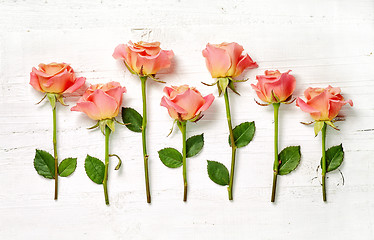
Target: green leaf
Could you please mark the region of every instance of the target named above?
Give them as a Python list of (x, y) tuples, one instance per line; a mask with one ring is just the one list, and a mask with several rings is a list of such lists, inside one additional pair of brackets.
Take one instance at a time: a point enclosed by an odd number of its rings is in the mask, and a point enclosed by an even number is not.
[(36, 149), (36, 152), (34, 160), (34, 167), (39, 175), (49, 179), (54, 179), (55, 173), (55, 168), (54, 157), (49, 153), (45, 151)]
[(217, 184), (224, 186), (229, 184), (229, 173), (227, 168), (221, 163), (214, 161), (209, 161), (208, 159), (207, 164), (208, 162), (207, 168), (208, 174), (210, 179)]
[(187, 158), (192, 157), (199, 153), (203, 147), (204, 145), (204, 139), (203, 134), (199, 135), (196, 135), (189, 138), (186, 142), (186, 154)]
[(100, 160), (94, 157), (87, 155), (86, 159), (85, 160), (85, 170), (88, 177), (94, 182), (98, 184), (102, 184), (104, 179), (105, 166), (103, 162)]
[(289, 173), (295, 169), (299, 165), (301, 157), (300, 148), (300, 146), (290, 146), (285, 148), (279, 153), (278, 158), (280, 162), (280, 164), (278, 168), (278, 174), (281, 175), (285, 175)]
[(132, 108), (124, 108), (123, 106), (122, 111), (122, 119), (124, 124), (129, 124), (125, 126), (130, 130), (134, 132), (142, 132), (142, 117), (137, 111)]
[(77, 158), (66, 158), (60, 163), (58, 168), (59, 174), (62, 177), (67, 177), (72, 174), (75, 170), (77, 165)]
[(177, 168), (183, 165), (183, 158), (181, 153), (177, 150), (173, 148), (165, 148), (159, 151), (158, 152), (160, 160), (162, 161), (164, 165), (170, 168)]
[(322, 129), (325, 123), (323, 122), (325, 121), (316, 121), (314, 125), (314, 128), (315, 136), (319, 135), (318, 134)]
[[(246, 122), (242, 123), (234, 128), (233, 130), (233, 134), (236, 147), (239, 148), (243, 147), (249, 144), (250, 142), (253, 138), (255, 131), (255, 124), (252, 120), (252, 122)], [(231, 144), (230, 135), (228, 140), (230, 147), (231, 145)]]
[[(336, 169), (342, 164), (344, 157), (344, 153), (343, 148), (341, 143), (340, 145), (334, 146), (330, 148), (326, 151), (326, 164), (327, 170), (325, 171), (329, 172), (332, 171)], [(322, 167), (322, 163), (321, 161), (321, 165)], [(322, 157), (321, 160), (322, 162)]]

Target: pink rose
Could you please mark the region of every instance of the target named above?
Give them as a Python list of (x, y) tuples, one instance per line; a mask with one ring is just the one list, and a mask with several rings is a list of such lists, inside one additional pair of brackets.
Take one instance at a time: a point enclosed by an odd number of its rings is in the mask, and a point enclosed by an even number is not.
[(266, 70), (264, 75), (257, 75), (256, 78), (258, 81), (257, 85), (251, 84), (252, 88), (256, 91), (257, 96), (263, 101), (269, 103), (275, 103), (288, 101), (293, 93), (295, 89), (296, 83), (295, 77), (289, 74), (290, 70), (284, 73), (280, 73), (278, 70), (274, 71), (270, 71)]
[(165, 87), (163, 91), (167, 95), (162, 97), (161, 101), (161, 105), (167, 108), (170, 116), (174, 119), (179, 120), (196, 120), (200, 118), (200, 114), (208, 109), (214, 100), (214, 95), (210, 94), (204, 97), (202, 97), (201, 93), (193, 87), (189, 87), (188, 85), (183, 85), (178, 87), (174, 86), (170, 87)]
[(173, 50), (161, 50), (159, 42), (153, 42), (149, 43), (141, 41), (136, 43), (129, 41), (128, 44), (120, 44), (116, 47), (112, 56), (116, 59), (122, 59), (125, 63), (129, 70), (141, 76), (154, 75), (161, 69), (170, 68), (171, 60), (174, 55)]
[(76, 78), (75, 74), (72, 68), (68, 64), (64, 63), (56, 63), (54, 62), (49, 64), (39, 64), (39, 70), (33, 67), (30, 76), (30, 84), (35, 89), (41, 92), (62, 94), (63, 93), (71, 93), (79, 89), (85, 82), (86, 78), (82, 77)]
[(119, 111), (122, 101), (122, 94), (126, 92), (126, 88), (120, 86), (120, 83), (116, 82), (110, 82), (105, 84), (98, 84), (92, 85), (88, 88), (84, 94), (79, 100), (75, 106), (70, 109), (73, 111), (78, 111), (86, 113), (91, 119), (96, 120), (112, 119), (118, 115)]
[(242, 55), (243, 47), (237, 43), (228, 43), (224, 42), (220, 44), (207, 44), (206, 49), (202, 50), (203, 55), (206, 59), (206, 63), (207, 67), (211, 74), (212, 78), (216, 78), (233, 77), (239, 76), (246, 68), (257, 68), (258, 66), (250, 57), (248, 54)]
[(345, 101), (342, 95), (340, 95), (341, 89), (337, 87), (336, 88), (329, 86), (326, 88), (313, 88), (309, 87), (309, 88), (305, 90), (304, 95), (307, 100), (306, 104), (301, 98), (297, 98), (296, 105), (299, 106), (302, 111), (309, 113), (314, 120), (319, 121), (330, 121), (336, 117), (343, 106), (348, 103), (353, 106), (352, 100)]

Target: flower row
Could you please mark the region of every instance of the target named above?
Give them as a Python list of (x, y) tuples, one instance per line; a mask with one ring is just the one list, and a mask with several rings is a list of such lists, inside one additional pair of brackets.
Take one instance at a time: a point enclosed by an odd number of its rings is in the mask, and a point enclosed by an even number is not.
[[(162, 69), (169, 68), (174, 55), (173, 51), (160, 49), (160, 42), (144, 42), (132, 43), (131, 41), (127, 44), (120, 44), (114, 49), (113, 57), (122, 61), (130, 72), (138, 76), (141, 81), (143, 109), (142, 115), (132, 108), (122, 108), (122, 122), (116, 119), (121, 109), (122, 96), (127, 90), (117, 82), (90, 85), (71, 110), (85, 113), (89, 117), (97, 122), (94, 126), (88, 129), (100, 128), (105, 137), (105, 162), (88, 155), (85, 161), (85, 169), (88, 176), (93, 182), (104, 185), (105, 204), (109, 204), (107, 185), (109, 160), (111, 156), (118, 159), (117, 171), (123, 163), (117, 154), (110, 154), (109, 147), (110, 134), (115, 130), (115, 123), (125, 125), (129, 130), (142, 133), (142, 152), (144, 164), (147, 202), (151, 203), (151, 198), (148, 165), (149, 157), (146, 146), (147, 109), (146, 100), (146, 83), (148, 79), (164, 83), (155, 76)], [(334, 124), (341, 108), (348, 103), (352, 106), (352, 101), (343, 99), (340, 88), (328, 86), (327, 88), (309, 88), (304, 91), (305, 100), (292, 97), (296, 84), (296, 78), (290, 74), (290, 70), (284, 73), (267, 70), (264, 75), (256, 76), (257, 84), (251, 84), (258, 97), (264, 103), (256, 102), (262, 106), (272, 105), (274, 109), (274, 147), (273, 184), (271, 201), (275, 201), (276, 185), (278, 176), (285, 175), (296, 169), (301, 159), (300, 146), (290, 146), (279, 152), (278, 147), (278, 117), (281, 104), (291, 104), (296, 100), (296, 105), (302, 110), (310, 114), (314, 121), (308, 124), (314, 123), (315, 136), (322, 131), (322, 156), (321, 160), (323, 201), (326, 201), (326, 193), (325, 182), (327, 172), (335, 170), (341, 165), (344, 155), (342, 145), (332, 147), (326, 151), (326, 131), (327, 125), (337, 129)], [(229, 134), (228, 141), (231, 148), (231, 164), (230, 171), (221, 163), (213, 161), (208, 161), (208, 174), (212, 181), (220, 185), (228, 186), (229, 200), (233, 199), (233, 182), (235, 169), (236, 151), (250, 143), (255, 133), (255, 122), (245, 122), (233, 127), (231, 121), (231, 116), (229, 100), (229, 89), (238, 94), (235, 83), (248, 81), (238, 78), (244, 70), (259, 67), (244, 50), (242, 46), (236, 43), (222, 43), (220, 44), (208, 44), (202, 53), (206, 60), (206, 65), (212, 77), (216, 79), (213, 84), (205, 84), (210, 86), (217, 85), (219, 96), (224, 95), (225, 105)], [(36, 150), (34, 161), (34, 167), (41, 176), (55, 180), (55, 199), (58, 199), (58, 176), (66, 177), (74, 173), (77, 163), (76, 158), (68, 158), (59, 162), (57, 153), (56, 104), (58, 102), (64, 105), (64, 94), (75, 92), (85, 84), (86, 79), (82, 77), (76, 77), (74, 71), (68, 63), (51, 63), (49, 64), (39, 64), (39, 69), (33, 68), (30, 74), (30, 83), (34, 89), (44, 93), (52, 106), (53, 116), (53, 156), (46, 151)], [(185, 85), (166, 87), (160, 105), (167, 108), (169, 114), (182, 133), (182, 153), (173, 148), (164, 148), (158, 152), (160, 160), (168, 167), (173, 168), (183, 166), (184, 201), (187, 201), (187, 158), (193, 157), (200, 152), (204, 144), (203, 134), (194, 136), (187, 139), (187, 122), (197, 122), (203, 117), (203, 113), (208, 110), (214, 100), (213, 93), (203, 97), (196, 88)]]

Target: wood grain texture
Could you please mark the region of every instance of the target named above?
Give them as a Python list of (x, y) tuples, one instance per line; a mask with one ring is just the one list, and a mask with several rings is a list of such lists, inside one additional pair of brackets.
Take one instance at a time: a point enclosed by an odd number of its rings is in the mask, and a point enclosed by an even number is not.
[[(206, 0), (123, 1), (119, 0), (35, 1), (2, 0), (0, 7), (0, 239), (253, 239), (374, 239), (374, 175), (373, 148), (374, 110), (372, 100), (374, 89), (373, 67), (374, 63), (374, 2), (367, 0), (286, 0), (282, 1)], [(117, 172), (113, 170), (116, 164), (113, 159), (110, 165), (109, 190), (111, 207), (105, 206), (102, 187), (95, 184), (85, 175), (83, 164), (86, 153), (104, 159), (104, 138), (100, 132), (85, 130), (95, 123), (79, 112), (70, 112), (69, 107), (58, 106), (58, 148), (60, 159), (67, 157), (78, 157), (77, 171), (70, 177), (60, 180), (59, 201), (53, 201), (53, 181), (46, 180), (36, 174), (32, 163), (36, 148), (52, 151), (52, 113), (47, 103), (34, 105), (42, 96), (28, 84), (31, 68), (41, 62), (62, 61), (70, 63), (79, 76), (86, 76), (89, 83), (119, 81), (127, 87), (123, 105), (141, 110), (140, 81), (110, 56), (116, 46), (129, 40), (161, 41), (163, 49), (173, 49), (175, 56), (171, 71), (159, 74), (159, 78), (171, 85), (187, 83), (198, 88), (204, 94), (213, 93), (217, 96), (217, 88), (204, 86), (200, 82), (212, 82), (201, 53), (207, 42), (237, 41), (259, 65), (258, 69), (248, 71), (242, 77), (249, 77), (249, 82), (238, 84), (237, 89), (243, 96), (230, 95), (234, 125), (247, 121), (255, 121), (257, 129), (254, 139), (248, 146), (238, 150), (233, 202), (228, 202), (226, 189), (211, 182), (206, 173), (206, 159), (219, 161), (229, 166), (230, 158), (223, 98), (217, 98), (202, 120), (197, 124), (188, 124), (188, 136), (204, 133), (205, 145), (201, 154), (188, 160), (189, 199), (187, 203), (182, 202), (182, 169), (167, 169), (158, 158), (157, 151), (166, 146), (181, 148), (181, 134), (177, 131), (167, 138), (172, 122), (165, 109), (159, 106), (163, 85), (149, 82), (148, 91), (149, 128), (148, 135), (152, 204), (146, 204), (141, 146), (141, 135), (119, 126), (111, 139), (110, 151), (121, 156), (124, 161), (122, 169)], [(328, 173), (328, 203), (323, 203), (317, 168), (320, 157), (320, 137), (314, 138), (313, 128), (298, 123), (311, 119), (293, 105), (280, 107), (280, 150), (289, 145), (301, 145), (302, 161), (296, 172), (279, 178), (276, 204), (270, 204), (272, 176), (273, 138), (272, 109), (258, 106), (253, 100), (256, 96), (250, 85), (266, 69), (291, 70), (297, 81), (295, 96), (300, 96), (308, 86), (326, 86), (330, 84), (341, 87), (345, 97), (354, 100), (354, 108), (343, 107), (342, 113), (347, 121), (338, 123), (341, 132), (328, 130), (327, 147), (343, 143), (346, 159), (341, 167), (345, 180), (344, 187), (339, 172)], [(66, 101), (71, 107), (77, 99), (76, 94)]]

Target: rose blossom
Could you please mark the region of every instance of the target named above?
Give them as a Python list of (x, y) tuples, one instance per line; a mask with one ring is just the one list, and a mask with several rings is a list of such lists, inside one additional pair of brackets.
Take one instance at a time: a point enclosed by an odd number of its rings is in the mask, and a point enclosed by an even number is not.
[(353, 106), (352, 100), (345, 101), (343, 97), (340, 93), (341, 89), (337, 87), (333, 87), (329, 85), (327, 88), (313, 88), (309, 87), (309, 88), (305, 90), (304, 95), (308, 102), (304, 102), (301, 98), (297, 98), (296, 105), (299, 106), (302, 111), (309, 113), (314, 120), (319, 121), (330, 121), (336, 117), (343, 106), (348, 103)]
[(116, 59), (122, 59), (130, 70), (141, 76), (144, 76), (156, 74), (161, 69), (169, 68), (171, 64), (171, 60), (174, 55), (173, 50), (162, 50), (160, 47), (160, 42), (152, 42), (150, 43), (141, 41), (136, 43), (129, 41), (128, 44), (120, 44), (116, 47), (112, 56)]
[(263, 101), (269, 103), (275, 103), (287, 101), (290, 97), (295, 89), (296, 83), (295, 77), (289, 74), (290, 70), (284, 73), (280, 73), (278, 70), (272, 71), (266, 70), (264, 75), (257, 75), (256, 78), (258, 81), (257, 85), (251, 84), (252, 88), (256, 91), (257, 96)]
[(203, 55), (206, 59), (206, 63), (207, 67), (211, 74), (212, 78), (216, 78), (233, 77), (239, 76), (246, 68), (256, 68), (258, 67), (257, 63), (252, 60), (248, 54), (243, 55), (243, 47), (237, 43), (233, 42), (229, 43), (224, 42), (220, 44), (207, 44), (206, 48), (202, 51)]
[(81, 87), (85, 82), (86, 78), (82, 77), (76, 78), (75, 74), (72, 68), (68, 64), (64, 63), (56, 63), (55, 62), (48, 64), (39, 63), (39, 70), (33, 67), (30, 76), (30, 84), (35, 89), (41, 92), (62, 94), (63, 93), (71, 93), (75, 91)]
[(98, 84), (92, 85), (88, 88), (84, 94), (79, 100), (75, 106), (70, 109), (73, 111), (78, 111), (86, 113), (91, 119), (96, 120), (112, 119), (118, 115), (119, 111), (122, 101), (122, 94), (126, 92), (126, 88), (121, 86), (119, 82), (111, 82), (104, 84)]
[(162, 97), (161, 101), (161, 105), (167, 108), (170, 116), (174, 119), (183, 121), (198, 118), (200, 114), (208, 109), (214, 100), (214, 95), (210, 94), (204, 97), (202, 97), (201, 93), (193, 87), (189, 87), (188, 85), (183, 85), (178, 87), (176, 86), (169, 87), (165, 87), (163, 91), (167, 95)]

